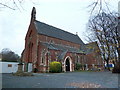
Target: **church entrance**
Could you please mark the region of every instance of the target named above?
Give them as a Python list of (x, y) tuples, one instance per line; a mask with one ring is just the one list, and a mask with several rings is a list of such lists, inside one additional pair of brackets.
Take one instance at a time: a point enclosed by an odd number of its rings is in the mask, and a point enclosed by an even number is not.
[(70, 62), (68, 57), (66, 60), (66, 71), (70, 71)]

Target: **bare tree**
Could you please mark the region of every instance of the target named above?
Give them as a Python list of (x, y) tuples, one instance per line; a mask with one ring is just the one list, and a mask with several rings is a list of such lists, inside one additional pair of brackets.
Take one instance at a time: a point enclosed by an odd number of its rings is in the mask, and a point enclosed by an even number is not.
[(94, 35), (94, 39), (95, 37), (98, 41), (99, 46), (101, 51), (101, 54), (103, 58), (106, 62), (109, 70), (110, 70), (109, 67), (109, 60), (114, 59), (115, 63), (116, 61), (115, 65), (119, 64), (120, 66), (119, 62), (120, 64), (120, 58), (119, 60), (120, 56), (119, 50), (120, 44), (119, 46), (120, 40), (120, 36), (118, 26), (118, 15), (114, 13), (110, 14), (112, 13), (107, 14), (109, 13), (101, 12), (103, 13), (100, 13), (96, 16), (90, 19), (89, 22), (89, 29)]
[[(109, 3), (104, 0), (96, 0), (93, 2), (89, 5), (88, 4), (88, 8), (90, 8), (90, 15), (92, 16), (94, 13), (95, 15), (99, 14), (104, 11), (108, 13), (111, 13), (111, 10), (109, 8)], [(110, 2), (110, 1), (109, 0), (109, 2)]]
[[(119, 31), (120, 29), (118, 27), (120, 27), (119, 23), (120, 24), (120, 21), (119, 22), (118, 15), (115, 14), (115, 13), (113, 13), (110, 11), (108, 4), (105, 0), (97, 0), (91, 4), (91, 5), (87, 6), (91, 8), (91, 11), (90, 12), (92, 13), (90, 14), (90, 18), (92, 21), (89, 20), (89, 30), (91, 28), (93, 29), (92, 33), (93, 35), (92, 35), (91, 34), (88, 36), (90, 40), (92, 39), (96, 40), (97, 39), (98, 40), (98, 43), (100, 45), (100, 49), (101, 49), (101, 54), (104, 59), (104, 60), (107, 60), (107, 62), (110, 62), (108, 61), (109, 59), (112, 59), (115, 60), (115, 62), (113, 62), (115, 64), (115, 67), (114, 67), (113, 72), (117, 72), (117, 73), (120, 73), (120, 31)], [(92, 17), (93, 13), (96, 17)], [(100, 24), (100, 19), (102, 24)], [(103, 13), (103, 16), (101, 16), (102, 14)], [(98, 17), (101, 17), (101, 18), (98, 18)], [(102, 26), (102, 29), (100, 27)], [(98, 18), (99, 20), (96, 19)], [(91, 19), (91, 17), (93, 18)], [(103, 12), (104, 12), (104, 13)], [(105, 18), (106, 17), (106, 18)], [(103, 18), (104, 18), (104, 19)], [(91, 24), (91, 25), (90, 25)], [(92, 38), (91, 38), (92, 37)]]
[(20, 10), (23, 9), (22, 5), (24, 1), (25, 0), (1, 0), (0, 3), (0, 8), (8, 8), (12, 10), (20, 9), (18, 10), (22, 11)]
[[(24, 10), (23, 4), (27, 1), (25, 0), (1, 0), (0, 3), (0, 9), (7, 8), (11, 9), (12, 10), (17, 10), (21, 11)], [(37, 2), (34, 0), (28, 0), (28, 2), (30, 2), (35, 5), (39, 5), (38, 2)]]

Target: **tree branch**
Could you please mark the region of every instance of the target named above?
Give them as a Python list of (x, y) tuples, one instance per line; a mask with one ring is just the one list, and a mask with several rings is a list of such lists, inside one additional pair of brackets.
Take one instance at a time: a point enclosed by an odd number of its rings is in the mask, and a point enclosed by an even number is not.
[(15, 9), (5, 4), (1, 3), (0, 4), (1, 5), (10, 9), (15, 10)]

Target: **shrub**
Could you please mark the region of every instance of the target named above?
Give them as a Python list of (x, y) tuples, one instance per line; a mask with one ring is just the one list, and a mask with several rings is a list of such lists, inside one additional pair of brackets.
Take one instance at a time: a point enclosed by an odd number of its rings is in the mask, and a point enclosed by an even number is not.
[(112, 73), (120, 73), (120, 68), (119, 64), (116, 64), (112, 71)]
[(82, 64), (78, 63), (76, 63), (75, 68), (75, 70), (80, 70), (81, 67), (82, 69)]
[(54, 61), (50, 63), (50, 72), (54, 73), (58, 73), (62, 71), (62, 67), (60, 62)]

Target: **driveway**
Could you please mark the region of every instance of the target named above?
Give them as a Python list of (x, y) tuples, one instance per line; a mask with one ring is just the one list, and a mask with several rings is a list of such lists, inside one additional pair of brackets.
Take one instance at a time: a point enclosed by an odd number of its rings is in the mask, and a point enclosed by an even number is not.
[(98, 86), (100, 88), (118, 88), (118, 74), (113, 74), (110, 72), (67, 72), (65, 73), (34, 73), (34, 76), (28, 76), (24, 77), (18, 76), (14, 76), (11, 74), (3, 74), (2, 77), (2, 87), (5, 88), (83, 88), (79, 85), (82, 85), (86, 83), (87, 84), (91, 83), (91, 87), (93, 83), (94, 84)]

